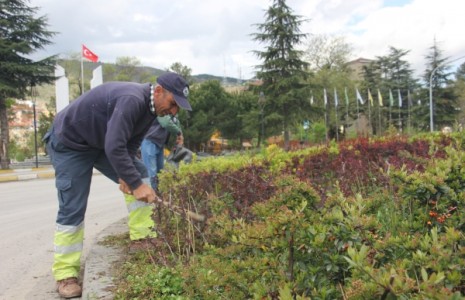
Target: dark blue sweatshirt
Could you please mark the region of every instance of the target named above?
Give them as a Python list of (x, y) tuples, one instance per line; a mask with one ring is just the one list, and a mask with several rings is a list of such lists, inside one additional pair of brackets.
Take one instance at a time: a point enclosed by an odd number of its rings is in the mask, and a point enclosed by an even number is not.
[(139, 187), (142, 183), (141, 177), (131, 160), (136, 154), (143, 138), (156, 116), (150, 112), (149, 104), (150, 98), (150, 84), (143, 84), (124, 82), (110, 82), (98, 86), (82, 95), (57, 114), (54, 121), (54, 131), (59, 140), (69, 148), (79, 151), (85, 151), (89, 149), (99, 149), (104, 150), (118, 177), (122, 179), (133, 189)]

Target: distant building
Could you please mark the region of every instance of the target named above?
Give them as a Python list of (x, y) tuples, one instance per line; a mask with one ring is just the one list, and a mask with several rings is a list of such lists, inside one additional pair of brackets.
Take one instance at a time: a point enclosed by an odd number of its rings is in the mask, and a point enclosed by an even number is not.
[[(9, 119), (9, 128), (10, 140), (15, 140), (18, 144), (22, 146), (26, 146), (28, 135), (34, 133), (34, 129), (33, 106), (32, 101), (26, 100), (16, 100), (12, 107), (10, 111), (11, 115)], [(42, 111), (44, 111), (44, 107), (36, 105), (36, 121), (37, 129), (39, 124), (39, 116)]]
[(354, 60), (347, 63), (348, 68), (351, 72), (351, 79), (360, 81), (363, 80), (363, 67), (369, 65), (375, 61), (373, 60), (372, 60), (364, 58), (359, 58)]

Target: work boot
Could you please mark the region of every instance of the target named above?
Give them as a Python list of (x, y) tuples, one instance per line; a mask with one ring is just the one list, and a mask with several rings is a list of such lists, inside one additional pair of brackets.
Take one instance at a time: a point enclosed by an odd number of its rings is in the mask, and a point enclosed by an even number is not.
[(68, 278), (61, 280), (57, 281), (57, 290), (60, 296), (66, 298), (72, 298), (81, 296), (82, 292), (81, 286), (79, 285), (78, 280), (76, 277), (70, 277), (72, 278)]

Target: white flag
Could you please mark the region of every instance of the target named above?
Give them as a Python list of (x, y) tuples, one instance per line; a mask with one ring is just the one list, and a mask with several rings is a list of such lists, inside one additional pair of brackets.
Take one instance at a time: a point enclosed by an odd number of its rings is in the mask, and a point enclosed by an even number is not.
[(338, 105), (338, 98), (336, 88), (334, 88), (334, 94), (335, 106), (337, 109)]
[(358, 90), (358, 88), (356, 88), (356, 96), (358, 100), (360, 103), (361, 104), (363, 105), (365, 102)]
[(392, 91), (393, 90), (389, 89), (389, 99), (391, 108), (393, 105), (394, 107), (394, 100), (393, 96)]
[(380, 91), (378, 88), (378, 96), (379, 106), (383, 106), (383, 99)]

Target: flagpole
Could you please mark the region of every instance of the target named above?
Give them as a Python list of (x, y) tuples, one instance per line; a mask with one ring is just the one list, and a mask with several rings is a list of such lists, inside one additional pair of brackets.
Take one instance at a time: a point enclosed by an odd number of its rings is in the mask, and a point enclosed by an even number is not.
[(325, 105), (325, 132), (326, 142), (328, 142), (328, 136), (327, 121), (327, 105)]
[(338, 101), (336, 91), (336, 89), (334, 89), (335, 103), (335, 113), (336, 121), (335, 119), (336, 127), (336, 139), (337, 143), (339, 141), (338, 130)]
[(393, 90), (389, 89), (389, 126), (392, 125), (392, 106), (394, 105), (393, 94), (392, 96), (392, 91)]
[(349, 127), (348, 122), (349, 124), (349, 100), (347, 92), (347, 88), (345, 87), (346, 106), (346, 127), (344, 129), (344, 133), (347, 127), (348, 128)]
[(399, 132), (402, 132), (402, 126), (401, 115), (402, 101), (401, 96), (400, 89), (398, 89), (399, 111), (399, 118), (398, 122), (399, 128)]
[(356, 95), (356, 99), (357, 115), (357, 137), (360, 130), (360, 120), (359, 116), (360, 118), (359, 106), (359, 102), (358, 95)]
[(327, 143), (329, 138), (328, 133), (328, 122), (327, 117), (328, 119), (327, 109), (328, 105), (326, 89), (324, 87), (324, 106), (325, 114), (324, 118), (325, 120), (325, 133), (326, 141)]
[(410, 135), (411, 129), (411, 99), (410, 90), (408, 90), (408, 97), (407, 95), (408, 101), (408, 132)]
[(382, 132), (381, 127), (381, 115), (380, 110), (381, 112), (381, 107), (378, 102), (378, 126), (379, 134), (380, 136)]
[(84, 92), (84, 74), (83, 61), (82, 48), (81, 51), (81, 85), (82, 89), (81, 87), (82, 92), (81, 94), (85, 93)]
[(339, 139), (338, 132), (338, 117), (337, 110), (338, 110), (336, 106), (335, 108), (336, 124), (336, 141), (340, 140)]
[(401, 107), (399, 107), (399, 111), (398, 118), (399, 118), (398, 120), (399, 132), (402, 132), (402, 128), (401, 113)]
[(390, 103), (389, 110), (389, 123), (391, 126), (392, 122), (392, 106)]
[[(367, 100), (368, 107), (369, 117), (369, 125), (371, 128), (371, 136), (373, 133), (373, 129), (371, 117), (371, 111), (370, 104), (371, 100), (369, 96), (368, 98), (368, 102)], [(368, 91), (369, 93), (369, 90)]]

